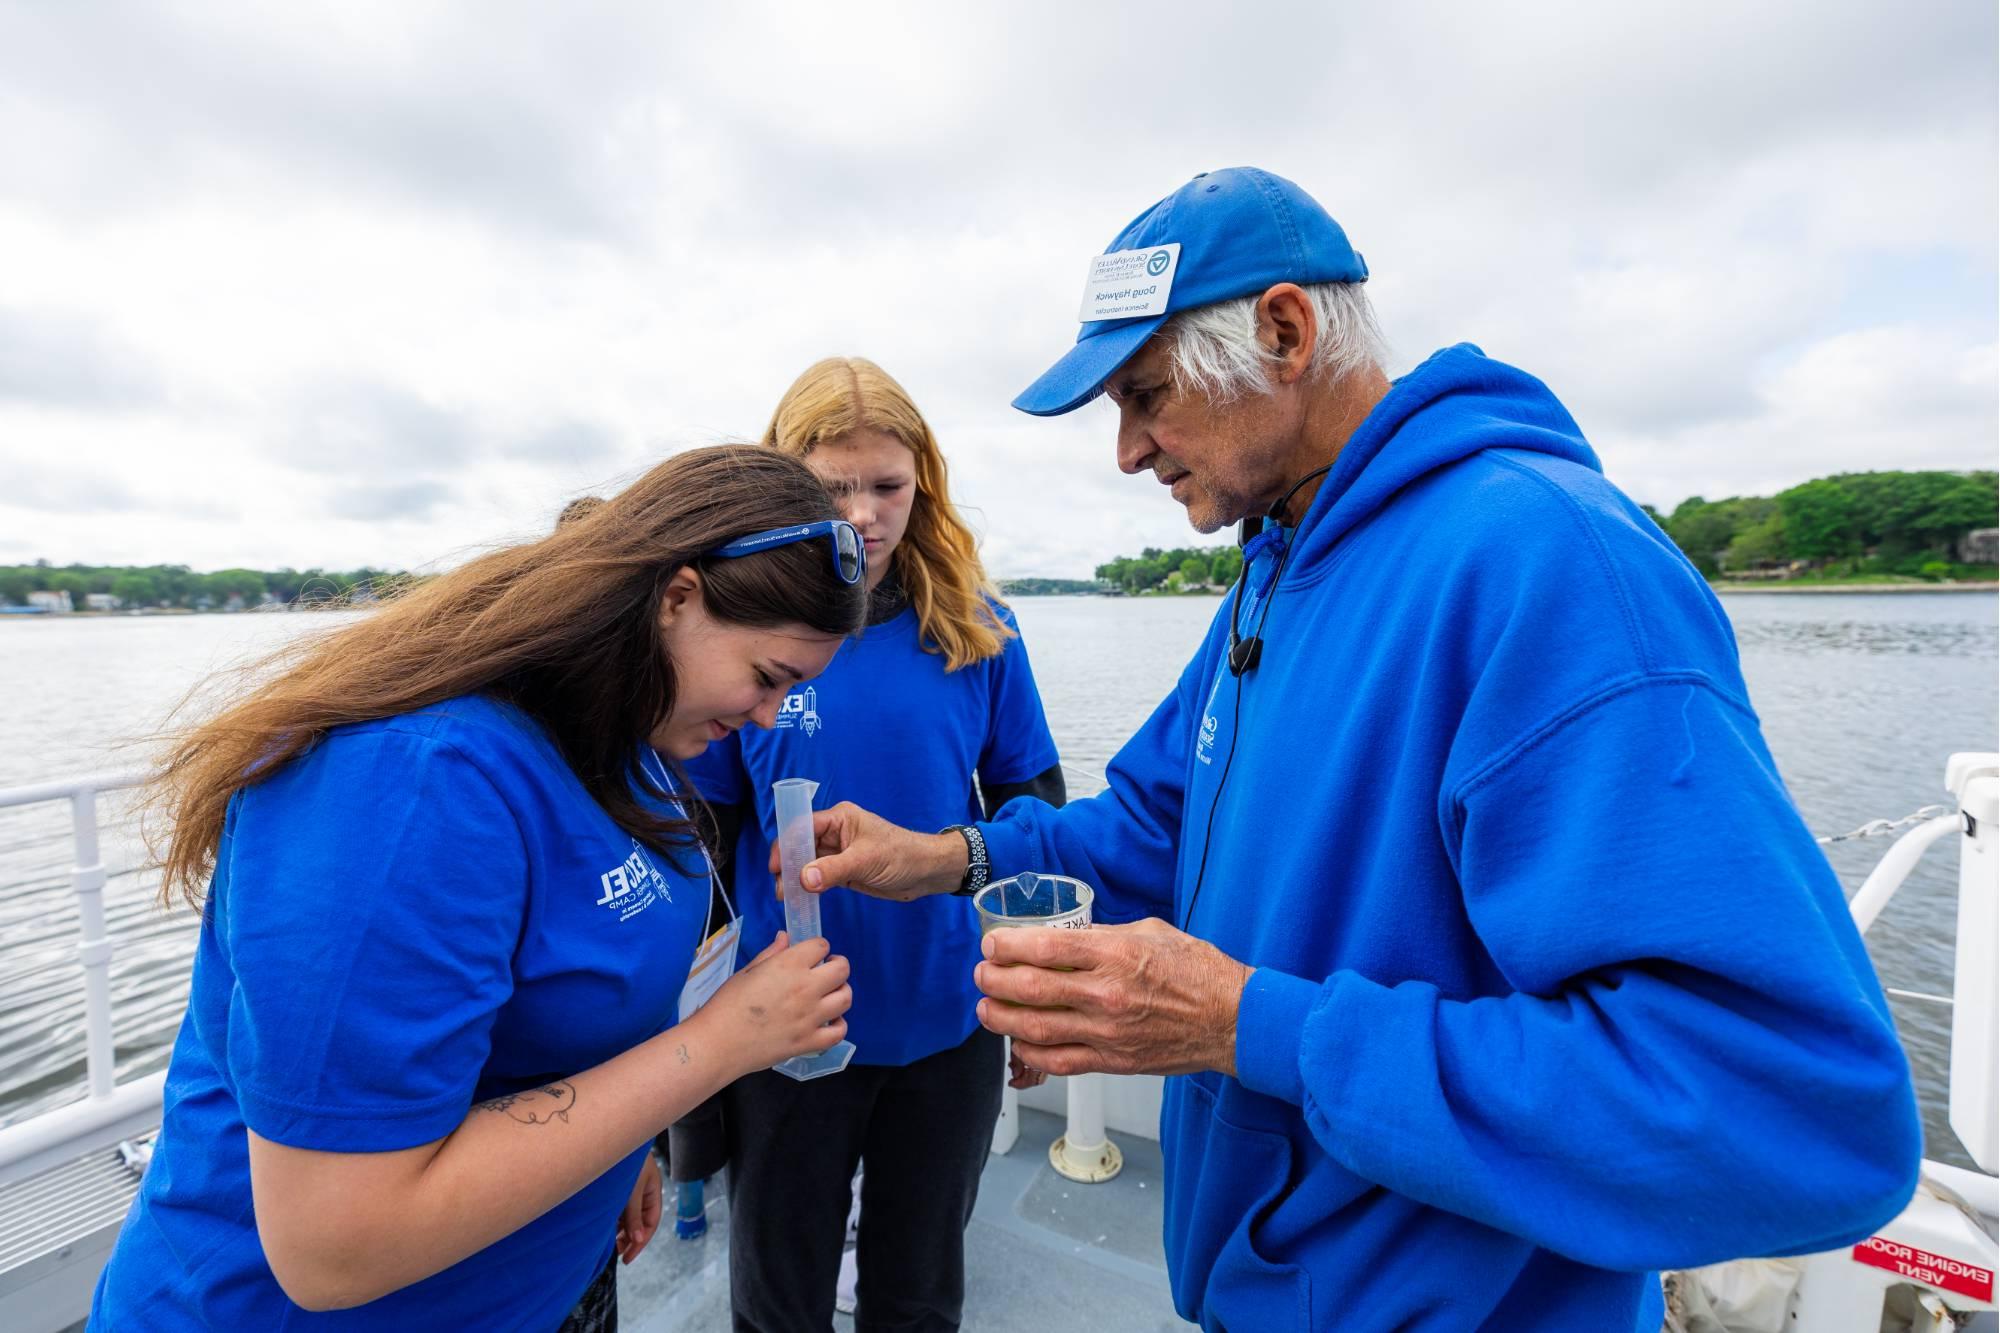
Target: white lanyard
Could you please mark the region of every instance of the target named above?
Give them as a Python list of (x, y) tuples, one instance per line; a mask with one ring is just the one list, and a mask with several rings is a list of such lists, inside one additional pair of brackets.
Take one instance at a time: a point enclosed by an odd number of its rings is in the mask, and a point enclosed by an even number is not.
[[(712, 894), (719, 896), (728, 914), (728, 922), (701, 943), (696, 952), (679, 999), (678, 1021), (686, 1022), (734, 973), (742, 923), (720, 879), (711, 856), (704, 844), (702, 854), (708, 871)], [(658, 757), (649, 747), (644, 758), (650, 758), (663, 790), (671, 796), (685, 817), (687, 810)], [(708, 907), (712, 912), (713, 896)]]

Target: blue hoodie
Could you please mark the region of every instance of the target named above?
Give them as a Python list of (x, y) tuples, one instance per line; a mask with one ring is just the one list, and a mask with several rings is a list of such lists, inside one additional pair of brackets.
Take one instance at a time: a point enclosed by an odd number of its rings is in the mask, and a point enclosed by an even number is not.
[(1168, 1079), (1161, 1127), (1167, 1174), (1165, 1244), (1177, 1309), (1209, 1330), (1649, 1330), (1662, 1320), (1656, 1269), (1848, 1245), (1899, 1211), (1915, 1185), (1921, 1138), (1907, 1064), (1838, 884), (1790, 800), (1749, 705), (1728, 620), (1704, 582), (1654, 524), (1608, 481), (1566, 409), (1534, 378), (1461, 344), (1400, 379), (1348, 442), (1298, 527), (1245, 570), (1244, 633), (1263, 615), (1261, 661), (1239, 678), (1227, 666), (1230, 602), (1171, 694), (1112, 762), (1106, 793), (1059, 809), (1017, 800), (984, 828), (996, 874), (1057, 869), (1099, 886), (1100, 921), (1163, 917), (1255, 968), (1240, 1002), (1234, 1078), (1208, 1073)]

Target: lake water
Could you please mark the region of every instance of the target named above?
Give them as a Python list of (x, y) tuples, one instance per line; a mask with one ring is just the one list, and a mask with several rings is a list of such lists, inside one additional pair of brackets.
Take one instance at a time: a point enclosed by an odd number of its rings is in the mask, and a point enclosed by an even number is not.
[[(1952, 751), (1996, 749), (2000, 636), (1994, 597), (1974, 594), (1733, 595), (1725, 603), (1736, 627), (1746, 675), (1771, 748), (1810, 827), (1826, 835), (1942, 800), (1943, 762)], [(271, 650), (296, 635), (340, 623), (338, 615), (242, 615), (0, 621), (0, 787), (133, 764), (144, 751), (118, 746), (143, 740), (191, 685), (215, 670)], [(0, 1123), (81, 1095), (83, 1024), (66, 806), (0, 812)], [(1115, 749), (1171, 688), (1217, 607), (1213, 599), (1024, 598), (1015, 603), (1074, 792), (1089, 792)], [(115, 872), (106, 900), (114, 939), (113, 983), (120, 1078), (162, 1067), (180, 1017), (193, 941), (191, 915), (157, 911), (137, 839), (124, 826), (107, 832), (104, 857)], [(1928, 855), (1868, 937), (1884, 984), (1926, 993), (1950, 993), (1957, 869), (1949, 841)], [(1970, 1165), (1943, 1119), (1948, 1010), (1899, 999), (1893, 1003), (1924, 1101), (1930, 1156)], [(1880, 838), (1834, 845), (1828, 856), (1851, 894), (1889, 844)]]

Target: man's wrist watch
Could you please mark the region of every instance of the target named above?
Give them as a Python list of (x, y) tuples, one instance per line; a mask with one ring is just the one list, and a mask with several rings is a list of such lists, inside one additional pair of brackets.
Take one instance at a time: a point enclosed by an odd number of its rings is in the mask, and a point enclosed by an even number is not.
[(967, 845), (968, 863), (960, 884), (954, 893), (959, 896), (971, 896), (987, 884), (990, 872), (990, 865), (983, 835), (975, 825), (952, 825), (943, 831), (959, 833)]

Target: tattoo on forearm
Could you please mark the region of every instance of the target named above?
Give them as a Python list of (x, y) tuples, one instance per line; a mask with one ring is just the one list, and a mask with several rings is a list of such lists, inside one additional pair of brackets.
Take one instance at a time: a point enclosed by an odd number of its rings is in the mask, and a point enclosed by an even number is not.
[(683, 1065), (690, 1063), (690, 1056), (685, 1044), (677, 1044), (677, 1052), (679, 1063)]
[(562, 1080), (541, 1087), (490, 1099), (477, 1104), (474, 1109), (504, 1113), (522, 1124), (546, 1124), (557, 1118), (567, 1123), (576, 1101), (576, 1091), (570, 1082)]

